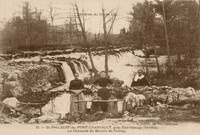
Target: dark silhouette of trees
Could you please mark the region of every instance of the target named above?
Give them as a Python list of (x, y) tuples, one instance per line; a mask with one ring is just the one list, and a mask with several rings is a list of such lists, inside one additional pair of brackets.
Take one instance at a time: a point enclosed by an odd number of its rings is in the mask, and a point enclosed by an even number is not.
[(31, 11), (30, 6), (28, 2), (25, 2), (23, 8), (22, 13), (22, 17), (20, 16), (13, 17), (9, 22), (7, 22), (4, 28), (1, 32), (2, 38), (2, 42), (3, 48), (14, 51), (18, 49), (19, 47), (24, 46), (24, 48), (31, 49), (32, 47), (36, 47), (37, 45), (46, 43), (47, 41), (47, 29), (48, 25), (46, 20), (41, 19), (41, 12), (38, 12), (37, 9), (35, 11)]
[(182, 55), (185, 59), (186, 65), (190, 65), (194, 58), (196, 58), (196, 54), (197, 46), (199, 42), (199, 24), (200, 4), (194, 0), (190, 1), (174, 0), (166, 0), (162, 1), (158, 0), (150, 1), (146, 0), (142, 3), (139, 3), (133, 6), (133, 11), (130, 13), (131, 17), (129, 28), (130, 31), (133, 36), (133, 40), (136, 40), (136, 43), (140, 45), (141, 48), (145, 46), (150, 46), (151, 48), (156, 46), (160, 46), (164, 50), (168, 57), (168, 66), (169, 70), (172, 70), (171, 59), (170, 61), (171, 55), (176, 55), (180, 61)]

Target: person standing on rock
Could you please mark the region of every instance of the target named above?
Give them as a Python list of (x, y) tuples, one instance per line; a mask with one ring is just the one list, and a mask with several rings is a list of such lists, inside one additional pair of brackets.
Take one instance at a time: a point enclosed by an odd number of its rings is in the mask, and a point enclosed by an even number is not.
[(78, 103), (74, 103), (75, 101), (84, 100), (84, 96), (83, 92), (82, 92), (84, 88), (84, 84), (82, 80), (79, 79), (79, 74), (77, 73), (74, 74), (75, 79), (70, 82), (69, 89), (72, 93), (71, 94), (71, 99), (70, 112), (72, 113), (76, 113), (80, 112), (81, 113), (85, 113), (86, 109), (86, 104), (83, 102)]
[[(101, 77), (98, 79), (92, 84), (96, 85), (97, 84), (102, 88), (98, 89), (98, 96), (100, 96), (102, 100), (108, 100), (110, 97), (110, 90), (107, 88), (105, 88), (109, 85), (108, 84), (112, 85), (113, 83), (108, 77), (107, 79), (105, 72), (101, 72)], [(108, 104), (106, 102), (102, 102), (100, 103), (101, 109), (103, 112), (106, 112), (108, 108)]]

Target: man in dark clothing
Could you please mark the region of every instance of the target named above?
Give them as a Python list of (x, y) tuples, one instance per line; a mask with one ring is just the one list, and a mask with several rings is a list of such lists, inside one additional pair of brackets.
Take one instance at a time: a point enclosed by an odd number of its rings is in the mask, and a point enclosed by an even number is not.
[(93, 84), (99, 84), (100, 87), (105, 87), (109, 84), (113, 84), (113, 83), (108, 77), (107, 79), (104, 72), (101, 73), (101, 78), (97, 79)]
[[(97, 79), (93, 84), (99, 84), (100, 88), (101, 86), (102, 88), (98, 90), (98, 96), (100, 96), (102, 100), (108, 100), (110, 97), (110, 90), (106, 88), (108, 84), (113, 84), (113, 83), (110, 79), (106, 77), (105, 72), (102, 72), (101, 74), (101, 78)], [(103, 112), (106, 112), (108, 108), (108, 104), (105, 102), (101, 102), (103, 103), (100, 103), (101, 108)]]

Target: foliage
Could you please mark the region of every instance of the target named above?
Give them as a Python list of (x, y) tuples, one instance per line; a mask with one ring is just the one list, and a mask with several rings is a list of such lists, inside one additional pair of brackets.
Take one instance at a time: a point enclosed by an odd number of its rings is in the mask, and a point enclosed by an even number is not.
[(47, 88), (52, 88), (51, 83), (55, 81), (60, 77), (58, 77), (58, 73), (56, 69), (57, 68), (55, 68), (51, 66), (43, 65), (32, 67), (27, 69), (29, 70), (23, 72), (23, 76), (20, 80), (24, 86), (22, 87), (29, 92), (34, 92), (45, 91), (49, 89)]
[(165, 41), (165, 33), (163, 15), (163, 5), (165, 9), (166, 22), (169, 39), (169, 46), (170, 54), (174, 54), (179, 55), (184, 54), (189, 62), (190, 63), (192, 58), (195, 58), (198, 49), (199, 37), (199, 13), (200, 7), (197, 1), (167, 0), (163, 2), (159, 0), (150, 1), (146, 0), (142, 3), (139, 3), (133, 6), (133, 10), (130, 14), (131, 16), (129, 28), (132, 38), (139, 44), (141, 49), (145, 45), (152, 46), (158, 45), (162, 48), (166, 48)]
[(22, 46), (24, 46), (24, 48), (26, 48), (30, 49), (30, 47), (33, 47), (39, 44), (43, 44), (46, 43), (47, 27), (48, 25), (46, 20), (41, 19), (41, 12), (35, 11), (31, 11), (29, 3), (25, 2), (23, 7), (22, 16), (18, 16), (14, 17), (8, 22), (6, 23), (4, 28), (1, 32), (2, 38), (2, 42), (1, 44), (6, 51), (11, 51), (16, 50)]

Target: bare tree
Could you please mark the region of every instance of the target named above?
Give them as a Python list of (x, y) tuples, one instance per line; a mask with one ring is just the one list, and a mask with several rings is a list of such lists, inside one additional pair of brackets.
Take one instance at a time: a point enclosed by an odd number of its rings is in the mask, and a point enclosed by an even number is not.
[(29, 48), (30, 47), (31, 43), (30, 32), (31, 34), (30, 29), (31, 29), (30, 26), (31, 21), (32, 17), (32, 12), (31, 14), (30, 6), (29, 2), (25, 2), (23, 8), (22, 15), (23, 13), (23, 19), (25, 20), (26, 30), (26, 44)]
[[(108, 51), (110, 43), (110, 38), (109, 38), (111, 30), (112, 30), (114, 23), (115, 22), (118, 10), (118, 8), (112, 17), (107, 20), (105, 19), (116, 9), (111, 10), (110, 12), (106, 14), (105, 11), (105, 10), (102, 6), (102, 10), (103, 24), (104, 37), (105, 43), (105, 72), (107, 77), (108, 75), (109, 68), (108, 65), (108, 54), (109, 56)], [(107, 25), (110, 21), (111, 23), (110, 27), (107, 32)]]
[(51, 21), (51, 24), (53, 27), (55, 18), (58, 14), (57, 15), (56, 10), (57, 8), (52, 6), (52, 3), (50, 1), (49, 7), (49, 11), (46, 11), (49, 13)]
[(84, 42), (87, 48), (88, 53), (92, 68), (93, 71), (96, 75), (97, 73), (97, 69), (96, 69), (93, 61), (92, 54), (89, 43), (87, 37), (84, 25), (85, 24), (85, 20), (82, 21), (84, 22), (82, 22), (79, 10), (77, 4), (76, 3), (74, 4), (76, 12), (79, 22), (81, 29)]

